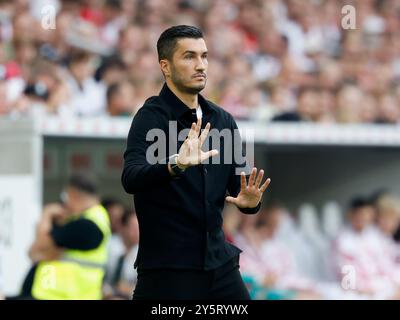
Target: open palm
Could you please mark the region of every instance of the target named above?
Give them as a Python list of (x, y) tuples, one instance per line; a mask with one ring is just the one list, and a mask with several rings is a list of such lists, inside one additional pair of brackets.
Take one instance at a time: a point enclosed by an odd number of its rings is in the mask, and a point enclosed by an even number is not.
[(265, 171), (261, 169), (257, 177), (257, 168), (253, 168), (249, 178), (248, 185), (246, 185), (246, 176), (244, 172), (241, 173), (241, 188), (239, 193), (236, 198), (230, 196), (226, 197), (226, 201), (235, 205), (240, 208), (253, 208), (257, 206), (261, 199), (264, 191), (265, 191), (270, 183), (271, 179), (269, 178), (260, 186)]
[(177, 162), (180, 166), (187, 167), (197, 165), (209, 158), (218, 154), (218, 150), (213, 150), (205, 152), (201, 150), (201, 149), (208, 134), (210, 129), (210, 123), (208, 123), (202, 133), (200, 134), (202, 120), (199, 117), (197, 124), (193, 123), (186, 139), (179, 150)]

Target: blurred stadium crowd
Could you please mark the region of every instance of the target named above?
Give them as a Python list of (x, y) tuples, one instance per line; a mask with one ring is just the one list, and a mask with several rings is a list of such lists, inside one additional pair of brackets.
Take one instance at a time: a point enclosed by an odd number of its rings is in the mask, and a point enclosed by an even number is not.
[[(40, 114), (56, 114), (64, 117), (73, 116), (132, 115), (141, 106), (146, 98), (157, 93), (163, 81), (158, 65), (155, 44), (158, 37), (165, 28), (174, 24), (193, 24), (203, 28), (209, 50), (209, 77), (204, 94), (240, 119), (356, 123), (398, 123), (400, 116), (400, 0), (355, 0), (351, 1), (329, 0), (168, 0), (19, 0), (13, 1), (1, 0), (0, 7), (0, 114), (12, 117)], [(341, 23), (344, 16), (341, 11), (345, 3), (356, 7), (356, 30), (343, 30)], [(50, 25), (47, 4), (57, 12), (54, 29), (45, 29)]]
[[(229, 205), (224, 209), (224, 230), (226, 239), (243, 250), (240, 256), (240, 271), (253, 300), (325, 300), (350, 299), (355, 300), (374, 299), (385, 300), (400, 299), (400, 199), (387, 191), (380, 191), (371, 196), (358, 196), (350, 200), (348, 208), (341, 208), (334, 203), (329, 203), (319, 212), (311, 204), (305, 204), (296, 212), (291, 212), (280, 203), (268, 203), (257, 215), (244, 215), (235, 206)], [(130, 300), (137, 281), (137, 271), (133, 267), (137, 254), (139, 242), (139, 228), (135, 211), (115, 198), (103, 198), (101, 203), (108, 212), (112, 233), (107, 245), (108, 254), (102, 289), (103, 300)], [(26, 276), (19, 296), (7, 299), (31, 299), (33, 278), (38, 267), (31, 253), (33, 266)], [(43, 215), (50, 208), (56, 204), (46, 204)], [(91, 237), (88, 233), (79, 238)]]
[[(245, 215), (232, 205), (226, 206), (223, 213), (224, 219), (223, 227), (226, 240), (239, 247), (243, 251), (240, 256), (240, 272), (253, 300), (327, 300), (348, 299), (355, 300), (374, 299), (385, 300), (400, 299), (400, 199), (386, 190), (380, 190), (372, 195), (357, 196), (350, 200), (347, 208), (343, 208), (332, 202), (327, 204), (319, 211), (310, 204), (304, 204), (295, 212), (290, 211), (280, 203), (266, 203), (257, 215)], [(101, 203), (108, 213), (111, 231), (111, 237), (106, 238), (107, 254), (102, 290), (102, 300), (130, 300), (137, 281), (137, 271), (133, 267), (139, 247), (139, 229), (137, 217), (134, 209), (115, 198), (102, 197)], [(19, 295), (6, 299), (32, 299), (34, 284), (41, 259), (34, 254), (37, 238), (29, 251), (32, 266), (25, 276)], [(60, 246), (53, 259), (63, 259), (62, 252), (71, 246), (77, 246), (76, 238), (85, 243), (93, 241), (93, 233), (86, 227), (77, 234), (76, 223), (74, 227), (75, 237), (71, 234), (62, 236), (67, 247)], [(51, 211), (63, 210), (65, 219), (69, 214), (65, 211), (76, 201), (71, 198), (67, 202), (50, 203), (45, 206), (43, 212), (43, 218)], [(51, 234), (59, 247), (60, 237), (54, 230), (63, 226), (72, 232), (72, 222), (61, 224), (54, 214)]]
[(371, 196), (358, 196), (352, 199), (347, 208), (341, 208), (333, 203), (328, 204), (319, 212), (310, 204), (302, 205), (297, 212), (289, 212), (282, 204), (269, 204), (258, 215), (242, 215), (233, 208), (227, 208), (225, 215), (225, 232), (228, 239), (243, 250), (240, 260), (242, 276), (247, 284), (253, 299), (400, 299), (400, 250), (399, 237), (400, 215), (400, 199), (386, 191), (381, 191)]
[[(155, 44), (161, 32), (172, 24), (193, 24), (203, 28), (209, 52), (208, 83), (203, 95), (222, 106), (238, 119), (260, 121), (308, 121), (322, 123), (382, 123), (397, 124), (400, 120), (400, 0), (360, 0), (356, 1), (324, 0), (95, 0), (0, 0), (0, 116), (13, 118), (39, 116), (47, 114), (69, 117), (132, 116), (148, 97), (157, 94), (163, 82), (157, 61)], [(400, 248), (399, 244), (400, 200), (387, 193), (354, 198), (346, 210), (333, 206), (321, 213), (311, 206), (303, 206), (296, 215), (280, 204), (269, 205), (257, 215), (247, 216), (230, 207), (226, 208), (224, 226), (227, 238), (242, 249), (241, 270), (253, 299), (400, 299)], [(138, 244), (138, 228), (135, 214), (116, 199), (104, 199), (103, 204), (110, 216), (113, 235), (109, 244), (109, 255), (103, 291), (105, 299), (130, 298), (137, 277), (133, 266)], [(356, 30), (343, 30), (341, 9), (346, 3), (356, 6)], [(42, 25), (44, 5), (51, 5), (56, 11), (56, 29), (45, 29)]]

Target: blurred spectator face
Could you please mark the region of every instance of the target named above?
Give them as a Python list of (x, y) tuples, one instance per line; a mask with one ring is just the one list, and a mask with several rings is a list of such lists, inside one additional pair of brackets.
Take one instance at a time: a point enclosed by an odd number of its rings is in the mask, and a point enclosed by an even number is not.
[(218, 27), (218, 29), (211, 29), (211, 35), (209, 36), (210, 40), (211, 50), (215, 56), (220, 57), (225, 57), (232, 54), (241, 54), (241, 47), (243, 43), (244, 39), (243, 34), (236, 29), (229, 27), (225, 25), (224, 26)]
[(238, 56), (235, 56), (230, 59), (227, 69), (230, 78), (234, 77), (236, 78), (245, 77), (251, 75), (251, 65), (244, 59)]
[(154, 82), (159, 80), (160, 78), (160, 73), (156, 66), (155, 67), (154, 61), (157, 61), (157, 57), (154, 52), (148, 51), (142, 53), (136, 63), (131, 70), (134, 75), (136, 73), (140, 75), (139, 81), (143, 82), (144, 80), (148, 80)]
[(320, 108), (318, 92), (314, 90), (306, 90), (299, 96), (298, 103), (298, 111), (303, 118), (310, 120), (317, 121), (318, 119), (321, 115), (321, 108)]
[(304, 14), (305, 6), (307, 5), (306, 1), (298, 0), (288, 0), (287, 3), (288, 15), (291, 19), (295, 20), (297, 19)]
[(362, 122), (369, 123), (373, 123), (377, 119), (378, 111), (377, 106), (377, 102), (374, 96), (370, 94), (368, 94), (363, 96), (362, 100), (361, 109), (361, 118)]
[(340, 82), (342, 78), (342, 72), (341, 65), (338, 63), (331, 62), (324, 66), (321, 72), (319, 80), (319, 84), (324, 88), (327, 89), (332, 90), (336, 88)]
[(74, 21), (74, 17), (70, 14), (69, 13), (64, 11), (56, 16), (56, 23), (57, 27), (54, 31), (56, 34), (55, 40), (57, 40), (63, 43), (64, 45), (65, 38), (69, 29), (70, 29)]
[(63, 193), (63, 201), (65, 205), (65, 206), (72, 215), (80, 214), (82, 209), (81, 204), (81, 195), (79, 191), (72, 187), (67, 187)]
[(65, 207), (69, 212), (69, 214), (74, 215), (80, 215), (91, 206), (99, 203), (98, 199), (96, 195), (82, 190), (78, 187), (76, 187), (72, 184), (67, 186), (64, 190), (61, 195), (61, 199)]
[(145, 36), (144, 29), (134, 25), (128, 25), (125, 29), (121, 31), (118, 47), (120, 52), (129, 53), (130, 51), (132, 55), (135, 55), (135, 52), (140, 52), (145, 47), (144, 34)]
[(349, 219), (352, 227), (355, 231), (360, 232), (362, 231), (372, 223), (374, 218), (375, 212), (373, 207), (369, 205), (368, 205), (354, 209), (349, 212)]
[(400, 223), (400, 202), (397, 198), (390, 196), (384, 196), (378, 200), (377, 205), (377, 213), (378, 211), (377, 220), (377, 224), (380, 230), (386, 235), (390, 237), (394, 235), (398, 228)]
[(350, 123), (355, 123), (360, 121), (360, 109), (362, 98), (362, 93), (357, 87), (353, 86), (346, 86), (339, 91), (337, 98), (337, 110), (338, 114), (337, 117), (339, 122)]
[(111, 21), (112, 20), (122, 15), (122, 5), (121, 1), (117, 0), (106, 0), (103, 9), (103, 18), (105, 22)]
[(399, 212), (388, 210), (389, 211), (384, 211), (379, 213), (377, 221), (377, 224), (379, 228), (385, 235), (392, 236), (397, 231), (399, 224), (400, 219), (399, 218)]
[(113, 83), (117, 83), (118, 82), (123, 81), (126, 76), (125, 69), (124, 70), (122, 66), (117, 65), (113, 65), (109, 67), (107, 67), (102, 76), (101, 79), (105, 84), (110, 85)]
[(347, 31), (345, 35), (346, 35), (345, 40), (343, 46), (344, 51), (344, 55), (348, 58), (355, 59), (362, 57), (363, 46), (362, 45), (362, 36), (361, 32), (357, 31)]
[(16, 39), (33, 40), (36, 35), (36, 30), (40, 27), (37, 22), (29, 12), (25, 12), (15, 16), (13, 27), (14, 27), (13, 32), (14, 39)]
[(34, 43), (35, 42), (22, 40), (18, 40), (14, 43), (16, 59), (20, 65), (27, 65), (31, 64), (37, 55), (37, 50)]
[(204, 39), (199, 39), (185, 38), (177, 41), (177, 43), (171, 61), (165, 59), (160, 61), (160, 66), (168, 81), (168, 78), (180, 91), (193, 94), (200, 92), (205, 87), (206, 83), (208, 65), (207, 54), (207, 48)]
[(121, 219), (124, 212), (124, 207), (122, 204), (116, 203), (111, 205), (106, 208), (109, 215), (112, 233), (118, 232), (120, 230), (121, 226)]
[(281, 34), (275, 31), (271, 32), (268, 32), (264, 38), (260, 49), (266, 53), (279, 58), (283, 56), (286, 53), (287, 49), (287, 44)]
[(319, 99), (320, 107), (325, 115), (329, 115), (330, 116), (333, 112), (335, 108), (335, 104), (336, 102), (334, 94), (328, 90), (322, 90), (319, 94)]
[(139, 227), (137, 218), (136, 214), (133, 214), (129, 216), (128, 220), (121, 228), (120, 233), (125, 246), (129, 248), (139, 243)]
[(384, 121), (388, 123), (397, 123), (400, 119), (400, 111), (399, 106), (394, 96), (388, 94), (383, 96), (380, 100), (379, 109), (379, 118)]
[(262, 14), (261, 7), (255, 2), (248, 1), (242, 4), (239, 12), (238, 21), (243, 29), (249, 32), (256, 33), (262, 30), (263, 23), (262, 18)]
[(263, 96), (262, 92), (259, 88), (255, 87), (250, 87), (247, 91), (246, 89), (247, 94), (243, 97), (243, 104), (248, 107), (251, 108), (255, 108), (261, 106), (263, 102)]
[(110, 115), (115, 116), (127, 114), (132, 114), (133, 110), (134, 112), (135, 95), (133, 86), (128, 82), (124, 82), (115, 84), (117, 87), (115, 91), (110, 94), (108, 98), (109, 100), (107, 108)]
[(277, 231), (278, 230), (282, 220), (282, 209), (278, 207), (274, 207), (269, 209), (262, 212), (259, 219), (259, 226), (266, 231), (269, 236), (273, 236)]
[(80, 52), (73, 56), (72, 60), (70, 63), (70, 70), (73, 75), (78, 82), (81, 82), (92, 76), (94, 73), (94, 69), (92, 57), (91, 58), (90, 54), (84, 52)]
[(271, 104), (275, 107), (280, 111), (288, 111), (291, 109), (292, 101), (292, 96), (291, 91), (286, 87), (282, 86), (278, 86), (274, 88), (273, 87), (271, 94)]

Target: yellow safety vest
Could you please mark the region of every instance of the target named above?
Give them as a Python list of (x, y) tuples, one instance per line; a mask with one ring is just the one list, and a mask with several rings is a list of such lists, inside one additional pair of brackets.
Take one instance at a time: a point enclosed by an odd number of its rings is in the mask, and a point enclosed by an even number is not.
[(60, 260), (52, 261), (43, 261), (39, 263), (36, 269), (32, 289), (32, 296), (37, 299), (48, 300), (98, 300), (102, 298), (102, 284), (105, 272), (105, 267), (107, 260), (107, 244), (111, 234), (109, 217), (104, 207), (97, 205), (85, 211), (81, 216), (93, 222), (99, 227), (103, 234), (103, 239), (101, 243), (97, 248), (90, 250), (66, 250), (63, 256)]

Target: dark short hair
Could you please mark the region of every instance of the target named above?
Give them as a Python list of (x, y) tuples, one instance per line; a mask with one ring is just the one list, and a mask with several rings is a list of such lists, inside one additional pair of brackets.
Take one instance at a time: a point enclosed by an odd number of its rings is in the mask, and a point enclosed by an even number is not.
[(171, 60), (172, 58), (177, 41), (183, 38), (189, 38), (196, 39), (203, 38), (202, 31), (198, 28), (194, 26), (182, 25), (177, 25), (179, 26), (174, 26), (167, 29), (161, 34), (157, 42), (157, 47), (158, 57), (159, 61), (163, 59)]
[(122, 9), (122, 5), (121, 0), (106, 0), (104, 5), (108, 8), (111, 8), (119, 11), (120, 10)]
[(95, 77), (97, 81), (101, 80), (104, 76), (105, 73), (110, 70), (116, 70), (125, 71), (126, 69), (126, 65), (122, 59), (119, 55), (113, 55), (115, 56), (108, 57), (103, 60), (100, 66), (96, 71)]
[(366, 197), (356, 196), (350, 201), (349, 208), (350, 210), (354, 211), (361, 208), (367, 207), (372, 205), (371, 200)]
[(79, 49), (75, 49), (75, 48), (71, 50), (67, 59), (68, 66), (69, 65), (76, 63), (88, 62), (91, 58), (93, 56), (92, 53), (89, 52), (85, 50)]
[(68, 183), (68, 186), (77, 190), (83, 193), (89, 194), (92, 195), (97, 195), (98, 193), (97, 185), (96, 181), (94, 177), (87, 174), (79, 173), (75, 173), (70, 176)]
[(101, 203), (104, 208), (108, 209), (113, 206), (118, 205), (123, 206), (123, 203), (119, 200), (113, 197), (107, 197), (102, 199)]

